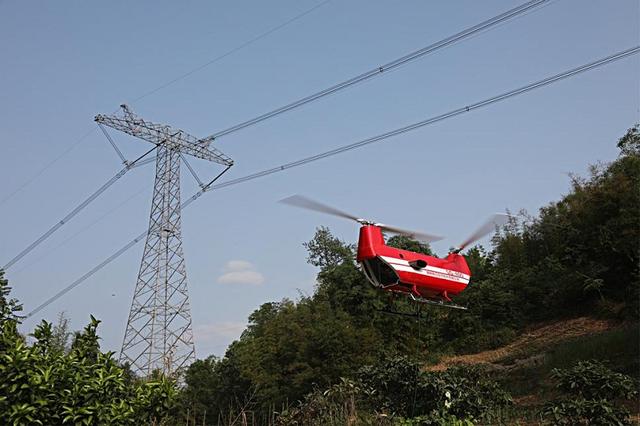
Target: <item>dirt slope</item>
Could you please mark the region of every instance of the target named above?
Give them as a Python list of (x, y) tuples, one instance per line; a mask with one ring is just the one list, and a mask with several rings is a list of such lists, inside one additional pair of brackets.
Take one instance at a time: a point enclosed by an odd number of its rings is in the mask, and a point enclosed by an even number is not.
[(601, 332), (615, 327), (612, 322), (585, 317), (573, 319), (535, 327), (527, 330), (511, 344), (497, 349), (473, 354), (448, 357), (442, 359), (438, 364), (426, 367), (429, 371), (440, 371), (457, 364), (481, 364), (492, 369), (504, 369), (511, 368), (525, 364), (535, 364), (541, 361), (544, 351), (554, 344), (566, 339)]

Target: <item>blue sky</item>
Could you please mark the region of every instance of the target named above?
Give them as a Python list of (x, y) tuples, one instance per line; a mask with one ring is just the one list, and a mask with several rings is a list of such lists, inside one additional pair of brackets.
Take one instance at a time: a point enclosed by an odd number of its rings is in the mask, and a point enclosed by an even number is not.
[[(147, 120), (174, 125), (201, 138), (341, 81), (445, 37), (520, 4), (512, 1), (330, 1), (311, 13), (228, 57), (136, 102), (140, 96), (320, 3), (312, 0), (247, 1), (36, 2), (0, 0), (0, 95), (0, 125), (3, 161), (0, 170), (0, 201), (22, 188), (0, 206), (4, 226), (0, 255), (4, 264), (121, 168), (118, 158), (91, 120), (95, 114), (112, 112), (124, 101)], [(357, 227), (352, 223), (280, 205), (275, 201), (298, 192), (371, 219), (448, 236), (433, 246), (441, 254), (461, 240), (491, 212), (525, 209), (531, 213), (570, 190), (569, 173), (586, 174), (588, 164), (615, 159), (615, 140), (640, 117), (640, 60), (633, 57), (525, 95), (379, 143), (284, 173), (207, 194), (183, 212), (183, 235), (198, 357), (223, 353), (226, 345), (239, 336), (248, 315), (262, 303), (312, 293), (316, 269), (306, 264), (302, 243), (311, 238), (317, 226), (326, 225), (344, 241), (356, 240)], [(556, 0), (541, 9), (375, 79), (217, 141), (217, 147), (236, 161), (227, 178), (237, 177), (329, 149), (430, 117), (638, 44), (640, 11), (637, 0), (600, 1)], [(16, 295), (29, 311), (140, 233), (147, 226), (153, 178), (152, 165), (130, 172), (80, 215), (7, 273)], [(29, 331), (41, 317), (53, 320), (61, 310), (71, 317), (73, 328), (82, 328), (91, 313), (102, 320), (103, 348), (119, 350), (142, 252), (140, 244), (23, 326)], [(148, 143), (111, 132), (129, 159), (148, 149)], [(203, 179), (217, 174), (219, 166), (193, 159), (192, 163)], [(183, 198), (198, 188), (183, 168)], [(33, 180), (42, 168), (70, 148), (88, 131), (89, 135)]]

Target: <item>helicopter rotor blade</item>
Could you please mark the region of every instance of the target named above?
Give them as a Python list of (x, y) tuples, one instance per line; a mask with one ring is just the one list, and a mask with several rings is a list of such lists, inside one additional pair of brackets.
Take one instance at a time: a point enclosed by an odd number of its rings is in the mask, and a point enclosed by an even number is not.
[[(340, 210), (300, 195), (294, 195), (279, 201), (284, 204), (320, 212), (352, 220), (362, 224), (370, 224), (372, 223)], [(376, 224), (374, 225), (384, 230), (394, 233), (409, 236), (423, 242), (429, 242), (441, 240), (443, 237), (427, 233), (409, 230), (383, 224)]]
[(462, 250), (469, 245), (477, 241), (491, 232), (497, 227), (501, 226), (507, 223), (507, 222), (511, 216), (507, 214), (498, 213), (489, 217), (474, 233), (457, 248), (458, 252)]
[(278, 201), (281, 203), (297, 207), (320, 212), (360, 222), (363, 220), (350, 214), (308, 198), (300, 195), (294, 195)]
[(425, 233), (423, 232), (414, 231), (387, 225), (383, 224), (374, 224), (384, 230), (394, 233), (404, 235), (415, 239), (419, 241), (428, 243), (441, 240), (445, 237)]

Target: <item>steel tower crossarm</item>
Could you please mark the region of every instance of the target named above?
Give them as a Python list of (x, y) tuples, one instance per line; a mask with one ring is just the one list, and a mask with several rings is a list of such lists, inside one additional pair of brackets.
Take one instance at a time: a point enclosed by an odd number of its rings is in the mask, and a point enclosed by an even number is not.
[(163, 145), (170, 149), (202, 159), (218, 163), (222, 165), (229, 166), (233, 165), (233, 160), (215, 148), (210, 145), (215, 137), (197, 138), (179, 129), (166, 125), (156, 124), (145, 120), (132, 113), (126, 105), (120, 105), (124, 113), (122, 117), (114, 115), (108, 116), (100, 114), (96, 116), (94, 120), (99, 124), (107, 126), (130, 135), (147, 141), (157, 145)]

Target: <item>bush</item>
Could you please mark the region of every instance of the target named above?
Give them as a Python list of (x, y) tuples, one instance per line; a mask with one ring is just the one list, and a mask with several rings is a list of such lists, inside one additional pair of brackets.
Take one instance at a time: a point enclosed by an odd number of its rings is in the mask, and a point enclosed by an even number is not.
[(551, 424), (556, 425), (589, 425), (614, 426), (631, 425), (628, 417), (629, 415), (626, 409), (617, 406), (605, 399), (591, 400), (581, 398), (574, 400), (566, 400), (549, 404), (543, 409), (542, 414), (545, 419)]
[(7, 301), (8, 288), (0, 270), (0, 378), (0, 418), (3, 424), (23, 425), (78, 424), (110, 424), (127, 425), (156, 424), (166, 418), (175, 400), (176, 390), (174, 383), (164, 378), (148, 382), (132, 381), (125, 370), (114, 360), (111, 353), (102, 353), (99, 349), (97, 330), (99, 321), (92, 317), (89, 325), (77, 335), (69, 351), (61, 351), (55, 340), (52, 325), (44, 321), (34, 330), (35, 343), (29, 346), (17, 331), (18, 318), (15, 314), (17, 305), (16, 301)]
[(474, 418), (489, 421), (493, 419), (495, 411), (511, 404), (512, 400), (509, 394), (501, 388), (499, 384), (492, 380), (478, 367), (454, 367), (442, 372), (428, 372), (422, 373), (420, 386), (418, 391), (420, 395), (420, 400), (424, 408), (440, 414), (444, 419), (448, 414), (460, 419)]
[(442, 416), (436, 415), (432, 415), (428, 416), (420, 416), (408, 419), (400, 418), (396, 419), (393, 426), (432, 426), (430, 425), (439, 426), (473, 426), (474, 424), (471, 419), (459, 419), (455, 416), (451, 415), (446, 415)]
[(417, 392), (420, 364), (405, 356), (384, 356), (372, 365), (363, 366), (358, 373), (358, 378), (363, 387), (371, 390), (370, 405), (375, 409), (402, 416), (411, 416), (414, 410), (413, 404), (414, 396)]
[(360, 425), (370, 424), (381, 425), (388, 424), (408, 426), (419, 425), (448, 425), (463, 426), (473, 424), (473, 421), (492, 422), (501, 410), (512, 403), (510, 396), (478, 368), (458, 367), (441, 372), (425, 372), (420, 370), (420, 364), (405, 356), (384, 356), (375, 364), (362, 367), (356, 380), (344, 379), (324, 391), (317, 389), (312, 392), (299, 404), (280, 413), (277, 420), (279, 425)]
[(568, 393), (588, 399), (604, 399), (611, 400), (632, 398), (636, 394), (636, 390), (633, 381), (629, 376), (609, 370), (602, 362), (592, 360), (588, 361), (580, 361), (573, 367), (569, 369), (553, 369), (552, 376), (558, 383), (557, 388)]
[(335, 384), (325, 391), (317, 389), (306, 396), (304, 400), (295, 407), (291, 407), (278, 414), (277, 424), (290, 426), (297, 425), (313, 426), (336, 425), (359, 425), (374, 424), (380, 426), (387, 424), (391, 425), (392, 420), (391, 416), (380, 415), (366, 411), (358, 411), (358, 406), (366, 404), (365, 400), (370, 394), (371, 390), (363, 387), (361, 383), (347, 379), (341, 378), (339, 383)]
[(558, 389), (564, 392), (563, 396), (547, 404), (541, 412), (542, 416), (548, 423), (556, 425), (629, 425), (629, 412), (623, 407), (616, 405), (617, 400), (633, 398), (637, 393), (633, 380), (628, 376), (612, 371), (599, 361), (580, 361), (574, 367), (567, 369), (553, 369), (552, 378), (556, 380)]
[(440, 372), (430, 372), (420, 371), (420, 365), (404, 356), (382, 359), (378, 364), (362, 368), (358, 375), (365, 388), (370, 390), (370, 400), (374, 409), (381, 410), (404, 417), (423, 416), (422, 422), (441, 420), (451, 416), (461, 419), (475, 418), (476, 419), (491, 420), (495, 411), (512, 403), (510, 395), (478, 368), (470, 367), (456, 367)]

